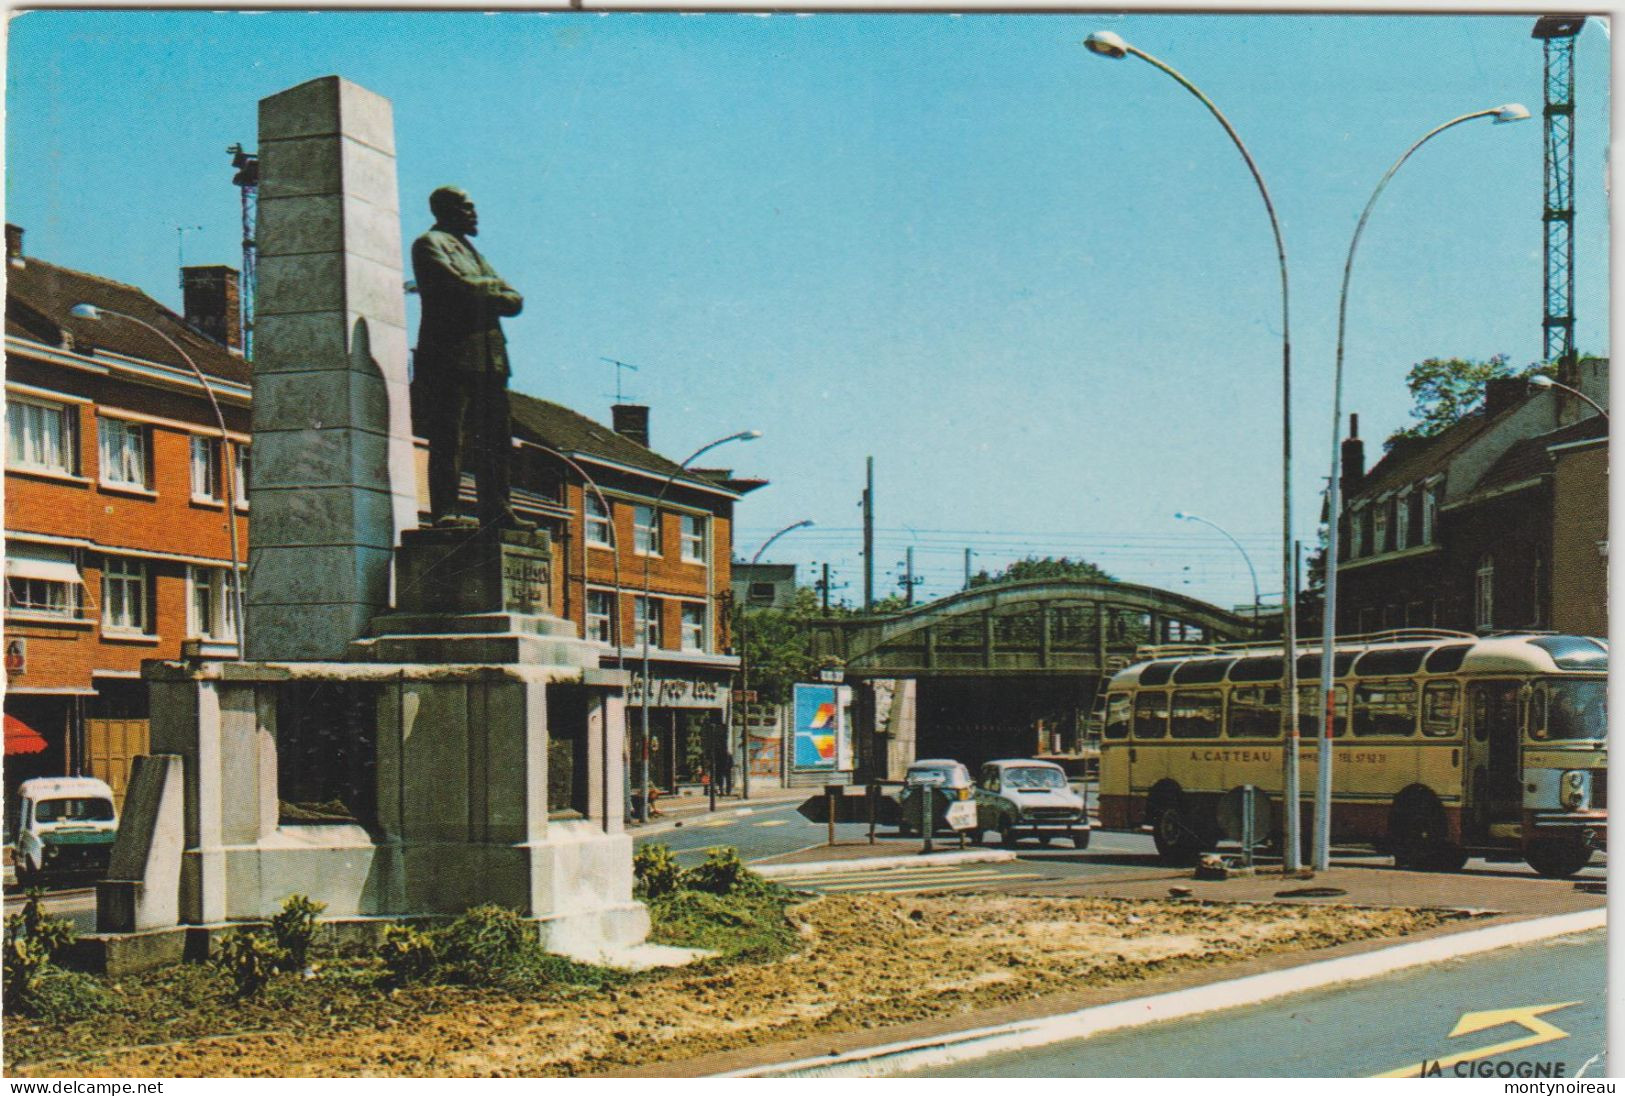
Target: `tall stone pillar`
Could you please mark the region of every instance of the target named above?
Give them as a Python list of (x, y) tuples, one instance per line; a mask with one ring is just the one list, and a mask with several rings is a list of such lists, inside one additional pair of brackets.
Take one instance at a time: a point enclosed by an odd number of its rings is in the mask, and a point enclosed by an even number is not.
[(340, 660), (348, 643), (364, 634), (371, 617), (389, 608), (392, 549), (417, 517), (409, 406), (402, 254), (391, 104), (388, 100), (336, 76), (329, 75), (262, 100), (259, 115), (258, 277), (255, 338), (250, 544), (245, 654), (250, 660)]

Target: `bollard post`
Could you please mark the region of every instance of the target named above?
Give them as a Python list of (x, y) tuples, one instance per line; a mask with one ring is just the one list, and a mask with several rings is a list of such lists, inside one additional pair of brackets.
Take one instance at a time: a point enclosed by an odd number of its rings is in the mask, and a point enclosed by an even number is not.
[(841, 788), (837, 785), (826, 785), (825, 789), (828, 814), (828, 839), (827, 844), (832, 847), (836, 844), (835, 822), (837, 808), (836, 804), (837, 796), (841, 794)]
[(879, 797), (879, 785), (874, 782), (870, 782), (867, 787), (868, 813), (869, 828), (868, 833), (868, 843), (873, 846), (876, 842), (876, 831), (877, 801)]
[(921, 829), (924, 842), (922, 852), (926, 854), (934, 853), (934, 822), (933, 797), (933, 786), (927, 783), (922, 785), (922, 812)]
[(1241, 799), (1242, 815), (1241, 825), (1243, 849), (1243, 866), (1253, 867), (1253, 851), (1255, 840), (1253, 825), (1253, 799), (1255, 787), (1249, 784), (1243, 786)]

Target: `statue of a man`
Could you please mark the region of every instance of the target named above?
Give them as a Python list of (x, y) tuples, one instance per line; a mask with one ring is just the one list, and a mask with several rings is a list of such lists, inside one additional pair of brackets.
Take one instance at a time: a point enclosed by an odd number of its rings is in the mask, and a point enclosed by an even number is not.
[(436, 225), (413, 242), (412, 263), (421, 305), (421, 322), (414, 360), (413, 388), (420, 427), (429, 444), (428, 479), (432, 519), (436, 525), (468, 523), (459, 513), (459, 484), (465, 465), (470, 466), (476, 478), (479, 524), (505, 528), (534, 529), (511, 510), (509, 475), (512, 437), (507, 386), (510, 369), (499, 317), (519, 315), (523, 298), (496, 273), (469, 241), (478, 231), (477, 212), (468, 194), (455, 186), (436, 189), (428, 200)]

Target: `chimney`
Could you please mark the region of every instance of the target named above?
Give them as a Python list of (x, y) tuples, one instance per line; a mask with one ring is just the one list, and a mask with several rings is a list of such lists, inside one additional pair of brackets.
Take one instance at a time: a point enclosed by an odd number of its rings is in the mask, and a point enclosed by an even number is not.
[(1485, 416), (1492, 418), (1522, 401), (1528, 394), (1528, 380), (1520, 377), (1500, 377), (1487, 380), (1485, 391)]
[(1365, 462), (1363, 441), (1358, 437), (1358, 414), (1350, 414), (1349, 419), (1349, 435), (1341, 444), (1341, 467), (1340, 490), (1345, 500), (1359, 490), (1365, 476)]
[(24, 229), (16, 225), (7, 223), (5, 229), (6, 258), (9, 265), (20, 267), (24, 265), (23, 250), (23, 243)]
[(617, 404), (612, 406), (613, 431), (646, 448), (650, 448), (649, 413), (650, 409), (647, 405)]
[(239, 273), (228, 266), (196, 266), (181, 268), (185, 319), (190, 325), (234, 351), (241, 352), (243, 347), (241, 323)]

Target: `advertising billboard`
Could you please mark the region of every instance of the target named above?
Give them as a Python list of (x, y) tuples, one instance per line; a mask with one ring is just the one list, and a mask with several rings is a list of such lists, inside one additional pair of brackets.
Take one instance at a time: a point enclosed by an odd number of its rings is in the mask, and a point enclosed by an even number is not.
[(796, 684), (793, 688), (793, 767), (799, 771), (831, 771), (852, 766), (850, 732), (847, 717), (848, 687), (829, 684)]

